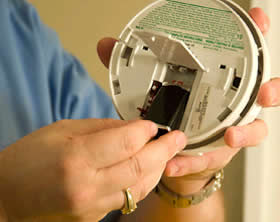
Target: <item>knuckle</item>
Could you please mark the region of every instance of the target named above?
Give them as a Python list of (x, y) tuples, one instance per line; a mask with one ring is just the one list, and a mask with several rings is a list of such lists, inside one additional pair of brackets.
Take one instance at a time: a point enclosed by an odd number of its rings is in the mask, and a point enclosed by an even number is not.
[(88, 160), (81, 155), (75, 152), (69, 152), (63, 156), (59, 162), (58, 170), (60, 178), (62, 178), (63, 182), (66, 184), (70, 184), (74, 183), (75, 185), (75, 181), (77, 181), (90, 172), (92, 173), (96, 171), (89, 165)]
[(150, 136), (151, 134), (151, 127), (156, 123), (151, 122), (153, 121), (147, 120), (141, 120), (143, 125), (144, 132), (145, 132), (147, 136)]
[(84, 146), (84, 138), (81, 136), (74, 136), (76, 137), (71, 136), (69, 137), (67, 138), (69, 138), (71, 142), (70, 141), (71, 147), (76, 148), (80, 148)]
[(132, 125), (127, 125), (127, 127), (123, 128), (122, 135), (122, 140), (121, 144), (123, 148), (129, 156), (133, 155), (134, 153), (138, 151), (138, 149), (145, 145), (147, 143), (151, 133), (151, 121), (139, 120), (138, 120), (131, 124)]
[(78, 149), (82, 149), (80, 148), (84, 147), (84, 143), (85, 143), (84, 137), (80, 136), (76, 136), (69, 133), (70, 134), (65, 135), (64, 138), (66, 146), (69, 149), (74, 149), (72, 150)]
[(79, 189), (75, 188), (77, 189), (68, 192), (67, 199), (68, 208), (70, 209), (72, 215), (77, 216), (82, 216), (83, 212), (87, 205), (89, 205), (91, 195), (89, 193), (86, 189)]
[(130, 163), (129, 163), (131, 174), (131, 176), (138, 179), (142, 178), (143, 174), (143, 170), (139, 159), (137, 158), (139, 157), (134, 156), (130, 158)]
[(159, 143), (157, 144), (161, 147), (161, 151), (162, 149), (164, 153), (162, 155), (163, 159), (162, 157), (163, 162), (170, 159), (174, 154), (174, 148), (177, 146), (173, 143), (173, 139), (169, 137), (168, 139), (167, 137), (167, 140), (163, 142), (164, 141), (158, 141)]
[(58, 147), (61, 148), (57, 150), (58, 154), (57, 160), (58, 164), (57, 163), (59, 175), (63, 177), (61, 178), (71, 178), (74, 173), (79, 169), (85, 170), (89, 168), (90, 167), (88, 159), (86, 155), (86, 153), (83, 148), (84, 144), (84, 140), (82, 137), (78, 136), (73, 136), (69, 134), (62, 136), (62, 141), (59, 142)]
[[(163, 147), (165, 144), (166, 149), (169, 151), (169, 155), (173, 156), (174, 154), (174, 152), (178, 152), (180, 150), (177, 150), (183, 148), (186, 144), (186, 138), (184, 134), (182, 132), (178, 131), (174, 131), (166, 135), (166, 142), (164, 142)], [(183, 139), (185, 140), (184, 142)], [(182, 137), (184, 136), (184, 138)]]
[(138, 140), (132, 136), (136, 134), (133, 133), (132, 135), (131, 131), (127, 130), (123, 133), (122, 140), (122, 146), (124, 150), (129, 156), (133, 154), (135, 153), (133, 152), (135, 152), (137, 148), (137, 144), (136, 140)]
[(68, 183), (70, 179), (71, 181), (73, 176), (74, 176), (76, 169), (79, 164), (78, 162), (79, 162), (75, 156), (70, 154), (66, 154), (68, 155), (64, 156), (60, 162), (59, 167), (60, 173), (64, 181), (64, 182)]
[(89, 187), (87, 182), (89, 173), (89, 169), (85, 168), (87, 167), (84, 161), (81, 157), (73, 155), (69, 155), (63, 159), (60, 164), (59, 171), (59, 177), (63, 185), (62, 194), (62, 198), (65, 202), (66, 208), (70, 210), (72, 214), (77, 216), (81, 214), (82, 210), (89, 204), (92, 199), (94, 191), (93, 187)]
[(149, 137), (151, 134), (151, 128), (154, 123), (152, 121), (148, 120), (139, 120), (135, 121), (135, 130), (138, 130), (140, 134), (141, 131), (142, 133), (143, 134), (147, 137)]

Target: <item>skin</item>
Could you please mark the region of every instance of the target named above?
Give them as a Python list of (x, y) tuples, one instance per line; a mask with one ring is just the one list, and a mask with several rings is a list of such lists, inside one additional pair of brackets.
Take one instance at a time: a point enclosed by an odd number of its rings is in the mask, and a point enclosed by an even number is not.
[[(186, 217), (189, 221), (223, 221), (223, 205), (221, 193), (217, 192), (201, 204), (192, 208), (176, 210), (170, 207), (153, 194), (148, 195), (161, 179), (172, 191), (183, 194), (190, 194), (202, 188), (215, 171), (224, 167), (239, 151), (241, 147), (258, 145), (267, 135), (267, 126), (262, 120), (258, 120), (246, 126), (228, 128), (225, 137), (225, 141), (228, 146), (200, 157), (180, 157), (175, 155), (187, 145), (187, 139), (182, 132), (174, 131), (156, 140), (150, 141), (157, 132), (156, 125), (149, 121), (130, 121), (90, 119), (87, 120), (63, 120), (43, 128), (21, 139), (0, 153), (0, 221), (38, 221), (60, 221), (97, 221), (104, 217), (109, 211), (122, 208), (125, 200), (123, 190), (130, 186), (135, 201), (144, 200), (135, 213), (130, 216), (122, 217), (120, 221), (186, 221)], [(261, 88), (258, 101), (262, 106), (267, 107), (279, 105), (280, 101), (280, 80), (275, 78)], [(105, 38), (98, 43), (98, 53), (102, 62), (108, 67), (110, 56), (116, 40), (111, 38)], [(269, 21), (266, 15), (259, 9), (253, 9), (249, 12), (263, 32), (267, 32), (269, 25)]]

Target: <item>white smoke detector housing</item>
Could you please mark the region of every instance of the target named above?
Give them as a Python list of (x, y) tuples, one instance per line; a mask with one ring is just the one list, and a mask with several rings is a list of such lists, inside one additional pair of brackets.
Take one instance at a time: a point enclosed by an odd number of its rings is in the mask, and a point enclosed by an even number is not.
[(110, 83), (114, 103), (121, 118), (127, 120), (140, 118), (152, 120), (167, 131), (179, 129), (188, 136), (188, 145), (181, 154), (201, 154), (224, 146), (224, 133), (227, 128), (234, 125), (242, 125), (252, 122), (260, 112), (261, 108), (255, 101), (261, 84), (269, 80), (270, 67), (268, 50), (261, 32), (246, 12), (234, 2), (227, 0), (158, 0), (147, 7), (131, 20), (122, 33), (113, 50), (110, 63)]

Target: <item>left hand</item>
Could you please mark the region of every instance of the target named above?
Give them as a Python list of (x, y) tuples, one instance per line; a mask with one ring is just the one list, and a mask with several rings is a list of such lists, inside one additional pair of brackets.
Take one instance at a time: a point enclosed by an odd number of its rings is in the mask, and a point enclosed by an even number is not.
[[(264, 121), (257, 119), (252, 123), (245, 126), (239, 126), (231, 127), (226, 131), (224, 139), (227, 145), (223, 148), (212, 152), (206, 153), (202, 156), (177, 156), (168, 162), (163, 179), (165, 184), (174, 191), (185, 195), (193, 193), (198, 191), (206, 184), (216, 171), (225, 167), (240, 150), (243, 147), (248, 147), (255, 146), (261, 143), (268, 134), (268, 130)], [(280, 80), (274, 80), (263, 85), (259, 93), (258, 101), (261, 106), (268, 107), (280, 104), (280, 98), (276, 101), (274, 100), (280, 97)], [(97, 50), (100, 58), (104, 65), (108, 68), (109, 63), (112, 50), (117, 40), (112, 38), (105, 38), (98, 42)], [(254, 8), (249, 11), (250, 15), (259, 27), (263, 34), (264, 34), (268, 31), (270, 24), (269, 18), (265, 14), (260, 8)]]

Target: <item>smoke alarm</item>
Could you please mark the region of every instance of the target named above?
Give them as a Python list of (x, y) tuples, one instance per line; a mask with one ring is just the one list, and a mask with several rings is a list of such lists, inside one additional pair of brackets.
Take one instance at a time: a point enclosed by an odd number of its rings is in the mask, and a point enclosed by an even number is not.
[(262, 108), (255, 102), (261, 84), (269, 80), (270, 67), (269, 62), (269, 54), (263, 36), (258, 28), (246, 12), (234, 2), (227, 0), (158, 0), (145, 8), (127, 24), (113, 50), (110, 63), (110, 84), (114, 104), (121, 118), (125, 120), (136, 119), (144, 119), (151, 120), (158, 124), (160, 136), (171, 130), (181, 130), (188, 136), (188, 145), (181, 154), (199, 154), (212, 151), (225, 145), (223, 137), (226, 129), (231, 126), (244, 125), (253, 121), (258, 115)]

